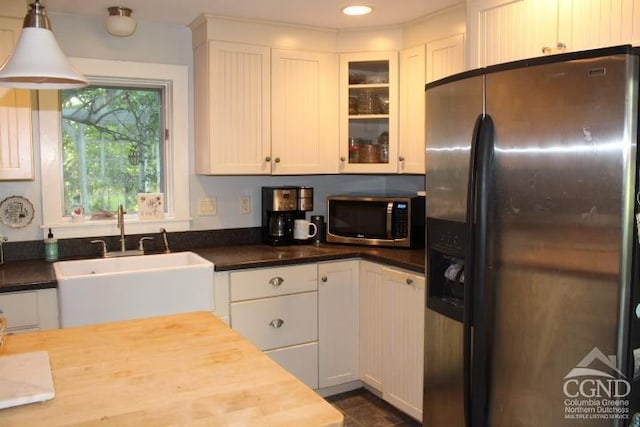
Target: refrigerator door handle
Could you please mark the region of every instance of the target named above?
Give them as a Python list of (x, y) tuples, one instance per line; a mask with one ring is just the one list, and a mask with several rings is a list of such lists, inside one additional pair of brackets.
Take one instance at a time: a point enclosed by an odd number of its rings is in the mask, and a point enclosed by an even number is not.
[(475, 227), (473, 219), (475, 215), (474, 211), (476, 192), (475, 193), (476, 181), (477, 149), (480, 130), (483, 116), (479, 115), (476, 120), (473, 131), (469, 161), (469, 170), (467, 186), (467, 209), (466, 218), (468, 241), (468, 246), (465, 263), (466, 275), (466, 283), (464, 288), (463, 311), (463, 403), (465, 426), (471, 427), (472, 387), (471, 379), (472, 377), (471, 367), (472, 355), (472, 330), (473, 308), (473, 283), (475, 267), (473, 262), (474, 256), (473, 252), (474, 244)]
[(468, 254), (465, 264), (469, 281), (465, 286), (463, 338), (464, 355), (463, 359), (465, 376), (464, 385), (465, 421), (467, 426), (484, 427), (488, 424), (487, 416), (490, 370), (491, 320), (490, 298), (487, 279), (488, 259), (488, 211), (493, 165), (494, 127), (492, 118), (488, 115), (478, 117), (474, 131), (475, 136), (470, 158), (467, 219), (468, 231)]

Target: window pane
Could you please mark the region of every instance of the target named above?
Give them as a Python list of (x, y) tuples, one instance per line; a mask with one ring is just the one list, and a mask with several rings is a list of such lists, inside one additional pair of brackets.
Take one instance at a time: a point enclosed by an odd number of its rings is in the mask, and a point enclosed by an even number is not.
[(88, 214), (103, 211), (114, 212), (121, 203), (128, 213), (137, 211), (137, 193), (164, 192), (163, 166), (164, 158), (163, 88), (137, 88), (94, 85), (85, 88), (61, 90), (64, 194), (64, 213), (69, 214), (73, 205), (82, 205)]

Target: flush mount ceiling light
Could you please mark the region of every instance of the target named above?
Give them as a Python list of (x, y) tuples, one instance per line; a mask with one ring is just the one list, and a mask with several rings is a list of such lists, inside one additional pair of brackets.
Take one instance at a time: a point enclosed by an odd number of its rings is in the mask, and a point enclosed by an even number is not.
[(373, 9), (372, 7), (365, 5), (349, 5), (351, 6), (347, 6), (342, 9), (342, 13), (353, 16), (365, 15), (371, 13)]
[(0, 69), (0, 86), (29, 89), (61, 89), (81, 87), (88, 85), (88, 80), (73, 68), (58, 45), (52, 32), (49, 20), (45, 12), (45, 7), (40, 5), (39, 0), (35, 0), (35, 3), (30, 4), (30, 9), (24, 19), (22, 29), (15, 49)]
[(136, 31), (137, 23), (133, 17), (131, 17), (132, 10), (130, 8), (115, 6), (108, 8), (109, 15), (106, 19), (106, 28), (109, 33), (115, 36), (122, 37), (126, 37), (131, 35)]

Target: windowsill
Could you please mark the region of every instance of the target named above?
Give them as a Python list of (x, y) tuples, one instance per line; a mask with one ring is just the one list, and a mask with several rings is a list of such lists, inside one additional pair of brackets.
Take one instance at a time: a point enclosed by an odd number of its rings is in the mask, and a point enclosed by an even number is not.
[[(87, 220), (80, 222), (71, 222), (71, 220), (55, 223), (45, 224), (40, 227), (46, 231), (51, 228), (54, 235), (58, 238), (71, 238), (94, 237), (119, 235), (119, 231), (116, 219), (107, 219), (105, 220)], [(158, 233), (161, 228), (165, 228), (168, 232), (187, 231), (190, 229), (190, 224), (191, 218), (166, 217), (161, 219), (145, 220), (138, 220), (137, 215), (124, 218), (126, 235), (150, 233)]]

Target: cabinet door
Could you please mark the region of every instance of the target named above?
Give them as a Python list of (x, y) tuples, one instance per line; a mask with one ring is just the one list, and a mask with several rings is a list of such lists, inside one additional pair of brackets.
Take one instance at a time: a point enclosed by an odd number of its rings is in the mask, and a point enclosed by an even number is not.
[(226, 174), (230, 175), (271, 174), (270, 129), (270, 51), (268, 47), (213, 41), (208, 41), (194, 50), (196, 142), (195, 146), (196, 172), (202, 174)]
[(52, 329), (56, 329), (59, 327), (58, 316), (58, 310), (57, 289), (41, 289), (43, 290), (4, 293), (0, 294), (0, 308), (4, 313), (7, 320), (7, 330), (12, 333)]
[(484, 67), (489, 65), (542, 55), (542, 47), (547, 46), (555, 46), (558, 41), (557, 17), (558, 9), (558, 0), (472, 0), (467, 3), (467, 31), (469, 39), (469, 64), (470, 68)]
[[(34, 178), (32, 151), (31, 116), (31, 91), (23, 89), (13, 89), (0, 87), (0, 180), (30, 180)], [(22, 20), (0, 17), (0, 64), (4, 62), (12, 51), (19, 36)]]
[(425, 46), (421, 45), (413, 48), (406, 49), (401, 52), (400, 65), (400, 115), (398, 171), (402, 173), (425, 174), (425, 87)]
[(398, 143), (398, 52), (369, 52), (371, 53), (340, 54), (340, 161), (339, 172), (344, 173), (397, 173)]
[(425, 277), (392, 268), (383, 268), (383, 276), (385, 301), (388, 306), (388, 312), (387, 322), (389, 326), (387, 346), (391, 349), (386, 367), (385, 382), (383, 389), (383, 398), (393, 405), (417, 419), (422, 420), (423, 386), (425, 287)]
[(640, 36), (640, 0), (564, 0), (559, 3), (559, 41), (565, 43), (568, 50), (575, 51), (631, 43), (638, 40)]
[(273, 49), (272, 54), (272, 141), (271, 156), (273, 174), (315, 174), (338, 173), (338, 114), (335, 107), (338, 101), (338, 67), (336, 54)]
[(388, 325), (386, 319), (387, 304), (385, 298), (382, 266), (362, 260), (360, 270), (360, 360), (360, 379), (365, 383), (382, 392), (384, 383), (384, 370), (390, 349), (385, 338), (388, 334)]
[(318, 335), (319, 341), (319, 384), (320, 388), (338, 385), (359, 379), (359, 318), (359, 260), (324, 263), (318, 264), (318, 275), (320, 279), (318, 287), (319, 311)]
[(430, 82), (464, 71), (465, 50), (464, 45), (464, 34), (458, 34), (446, 38), (427, 43), (426, 48), (426, 82)]

